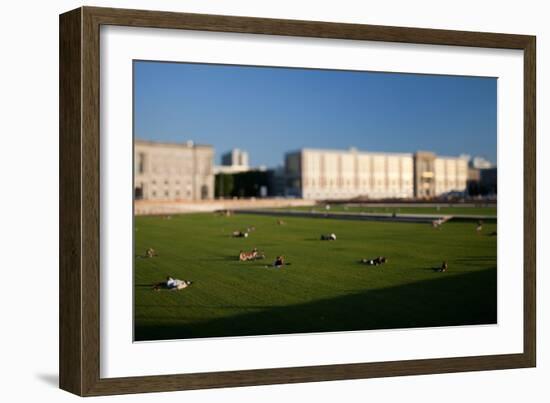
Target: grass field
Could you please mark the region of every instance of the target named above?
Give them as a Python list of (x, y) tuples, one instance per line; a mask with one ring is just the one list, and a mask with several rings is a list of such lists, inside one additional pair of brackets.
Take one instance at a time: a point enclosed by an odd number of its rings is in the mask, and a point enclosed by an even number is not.
[[(160, 217), (135, 217), (135, 254), (142, 254), (148, 246), (156, 249), (158, 257), (147, 259), (135, 258), (135, 340), (150, 340), (376, 329), (420, 327), (496, 323), (496, 241), (496, 224), (485, 224), (482, 233), (476, 233), (474, 223), (450, 222), (435, 230), (427, 224), (351, 221), (304, 218), (284, 218), (286, 225), (278, 225), (275, 217), (249, 215), (219, 216), (212, 214), (188, 214), (167, 219)], [(195, 281), (192, 286), (182, 291), (152, 291), (151, 284), (164, 280), (167, 275)], [(237, 256), (240, 250), (251, 250), (254, 246), (265, 252), (268, 259), (251, 262), (239, 262)], [(377, 267), (360, 265), (358, 259), (386, 255), (390, 263)], [(264, 267), (281, 253), (292, 265), (279, 269)], [(232, 238), (230, 232), (255, 225), (256, 230), (247, 238)], [(336, 232), (337, 242), (319, 241), (320, 233)], [(448, 260), (449, 270), (443, 274), (432, 269), (439, 266), (443, 260)]]
[[(434, 207), (398, 207), (390, 206), (386, 207), (376, 206), (353, 206), (334, 204), (330, 206), (330, 212), (344, 212), (383, 213), (412, 214), (430, 214), (453, 215), (462, 215), (497, 216), (497, 207), (472, 207), (456, 206), (450, 207), (446, 206), (442, 206), (438, 208)], [(295, 210), (326, 212), (325, 206), (318, 206), (311, 207), (307, 206), (291, 207), (284, 209)]]

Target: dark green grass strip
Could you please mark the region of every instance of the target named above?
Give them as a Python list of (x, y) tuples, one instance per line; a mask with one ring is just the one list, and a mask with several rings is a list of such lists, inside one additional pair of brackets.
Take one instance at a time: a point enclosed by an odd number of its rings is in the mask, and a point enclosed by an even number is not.
[[(439, 214), (443, 215), (490, 216), (497, 217), (497, 207), (472, 207), (456, 206), (452, 207), (442, 206), (440, 208), (432, 207), (404, 207), (390, 206), (386, 207), (376, 206), (353, 206), (333, 204), (328, 211), (333, 212), (341, 212), (358, 213), (358, 212), (375, 214), (380, 213), (393, 214), (391, 213), (402, 214)], [(281, 208), (284, 210), (297, 210), (304, 211), (327, 212), (325, 206), (316, 205), (318, 206), (304, 206)]]

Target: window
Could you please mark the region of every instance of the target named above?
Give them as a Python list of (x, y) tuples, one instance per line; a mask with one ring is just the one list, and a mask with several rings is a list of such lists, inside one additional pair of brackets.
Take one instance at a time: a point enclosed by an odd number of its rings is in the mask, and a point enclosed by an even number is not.
[(139, 174), (143, 174), (145, 170), (145, 154), (143, 153), (139, 153), (138, 156), (138, 172)]

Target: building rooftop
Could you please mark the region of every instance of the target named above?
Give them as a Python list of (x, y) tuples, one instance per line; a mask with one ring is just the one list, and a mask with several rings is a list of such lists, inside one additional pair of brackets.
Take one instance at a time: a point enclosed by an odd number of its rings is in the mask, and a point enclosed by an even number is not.
[(404, 152), (396, 152), (374, 151), (359, 150), (353, 147), (348, 148), (350, 149), (332, 149), (310, 148), (304, 148), (284, 153), (288, 155), (296, 154), (309, 151), (312, 152), (337, 153), (353, 153), (365, 155), (380, 155), (380, 154), (392, 156), (408, 156), (412, 157), (415, 155), (429, 155), (439, 159), (466, 159), (465, 155), (455, 156), (447, 156), (439, 155), (433, 152), (428, 151)]
[(291, 151), (286, 153), (287, 155), (299, 153), (304, 152), (314, 152), (335, 153), (351, 153), (371, 155), (375, 155), (379, 154), (401, 156), (411, 156), (412, 158), (413, 153), (399, 152), (391, 152), (358, 150), (358, 149), (352, 147), (348, 149), (332, 149), (310, 148), (304, 148), (297, 150)]
[(192, 141), (181, 142), (163, 142), (138, 139), (135, 139), (134, 142), (135, 144), (155, 146), (171, 147), (184, 148), (213, 148), (213, 146), (204, 144), (197, 144)]

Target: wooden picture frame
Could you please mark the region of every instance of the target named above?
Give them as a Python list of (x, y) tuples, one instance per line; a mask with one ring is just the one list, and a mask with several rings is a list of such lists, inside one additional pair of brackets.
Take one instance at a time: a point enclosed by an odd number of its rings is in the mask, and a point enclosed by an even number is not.
[[(78, 395), (86, 396), (287, 383), (319, 381), (533, 367), (536, 363), (535, 257), (536, 253), (536, 149), (535, 145), (536, 81), (536, 41), (534, 36), (320, 22), (241, 17), (87, 7), (82, 7), (60, 15), (60, 346), (60, 388)], [(99, 84), (100, 25), (111, 25), (277, 35), (475, 47), (524, 50), (524, 263), (524, 304), (523, 353), (497, 355), (317, 366), (118, 378), (100, 378), (99, 256), (100, 230), (99, 114), (100, 109)]]

